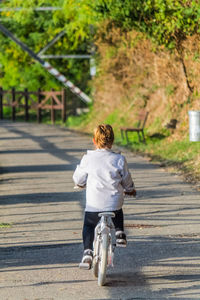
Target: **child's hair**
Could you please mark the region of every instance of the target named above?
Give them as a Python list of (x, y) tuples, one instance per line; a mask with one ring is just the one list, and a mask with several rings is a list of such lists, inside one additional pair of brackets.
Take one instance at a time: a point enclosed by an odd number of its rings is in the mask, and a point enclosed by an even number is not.
[(98, 148), (111, 148), (114, 140), (114, 133), (111, 125), (107, 124), (99, 124), (94, 130), (94, 139), (96, 144)]

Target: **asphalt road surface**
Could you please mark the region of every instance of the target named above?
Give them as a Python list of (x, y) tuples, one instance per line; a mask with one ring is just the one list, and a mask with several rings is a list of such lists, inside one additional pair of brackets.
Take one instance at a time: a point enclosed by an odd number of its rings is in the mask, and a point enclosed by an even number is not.
[(85, 191), (74, 191), (72, 177), (73, 172), (80, 159), (87, 149), (92, 149), (91, 137), (57, 127), (24, 123), (0, 122), (0, 188), (1, 222), (8, 225), (4, 228), (0, 228), (0, 300), (23, 300), (114, 299), (200, 299), (200, 193), (193, 187), (182, 180), (178, 175), (168, 173), (158, 165), (150, 163), (145, 159), (125, 150), (121, 151), (125, 155), (138, 192), (137, 198), (127, 198), (124, 205), (125, 227), (128, 239), (128, 245), (126, 249), (115, 249), (115, 267), (108, 270), (106, 287), (99, 287), (91, 271), (80, 270), (78, 267), (83, 251), (81, 234), (85, 201)]

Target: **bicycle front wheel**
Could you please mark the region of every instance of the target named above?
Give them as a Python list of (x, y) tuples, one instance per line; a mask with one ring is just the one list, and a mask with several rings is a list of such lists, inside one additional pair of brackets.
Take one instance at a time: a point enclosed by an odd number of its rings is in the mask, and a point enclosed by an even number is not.
[(97, 236), (94, 241), (94, 253), (93, 262), (93, 266), (92, 271), (93, 269), (93, 275), (97, 278), (98, 278), (98, 274), (99, 262), (99, 255), (100, 241), (99, 236)]
[(98, 267), (98, 284), (99, 286), (103, 286), (105, 284), (106, 280), (107, 261), (108, 257), (108, 245), (109, 239), (108, 234), (103, 234), (102, 236), (102, 240), (100, 244), (100, 253)]

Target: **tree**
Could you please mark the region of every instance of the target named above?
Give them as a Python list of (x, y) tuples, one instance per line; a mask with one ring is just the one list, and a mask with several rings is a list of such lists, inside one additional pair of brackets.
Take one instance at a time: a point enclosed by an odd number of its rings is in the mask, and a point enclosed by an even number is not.
[[(91, 42), (91, 37), (90, 20), (93, 16), (92, 10), (82, 1), (63, 1), (55, 0), (50, 2), (52, 7), (60, 7), (60, 9), (51, 11), (39, 11), (34, 8), (49, 6), (49, 1), (39, 0), (17, 0), (13, 1), (4, 1), (1, 7), (12, 8), (6, 11), (1, 12), (2, 23), (15, 35), (37, 54), (43, 47), (59, 33), (64, 29), (66, 33), (44, 54), (82, 54), (86, 54), (89, 50)], [(27, 87), (34, 90), (40, 87), (46, 89), (55, 88), (59, 88), (61, 84), (49, 74), (27, 54), (11, 40), (0, 33), (0, 53), (1, 73), (0, 84), (5, 88), (9, 88), (13, 86), (22, 88)], [(89, 68), (89, 61), (84, 59), (80, 60), (68, 60), (61, 59), (49, 61), (54, 66), (82, 89), (88, 92)], [(23, 9), (20, 10), (11, 10), (19, 7)]]

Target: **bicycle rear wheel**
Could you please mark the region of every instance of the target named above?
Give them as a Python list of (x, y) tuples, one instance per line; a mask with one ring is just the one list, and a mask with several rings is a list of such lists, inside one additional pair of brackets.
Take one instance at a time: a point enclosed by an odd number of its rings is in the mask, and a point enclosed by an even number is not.
[(109, 239), (108, 234), (103, 234), (102, 236), (102, 240), (100, 244), (100, 253), (98, 267), (98, 284), (99, 286), (103, 286), (105, 284), (106, 280), (107, 261), (108, 257), (108, 245)]

